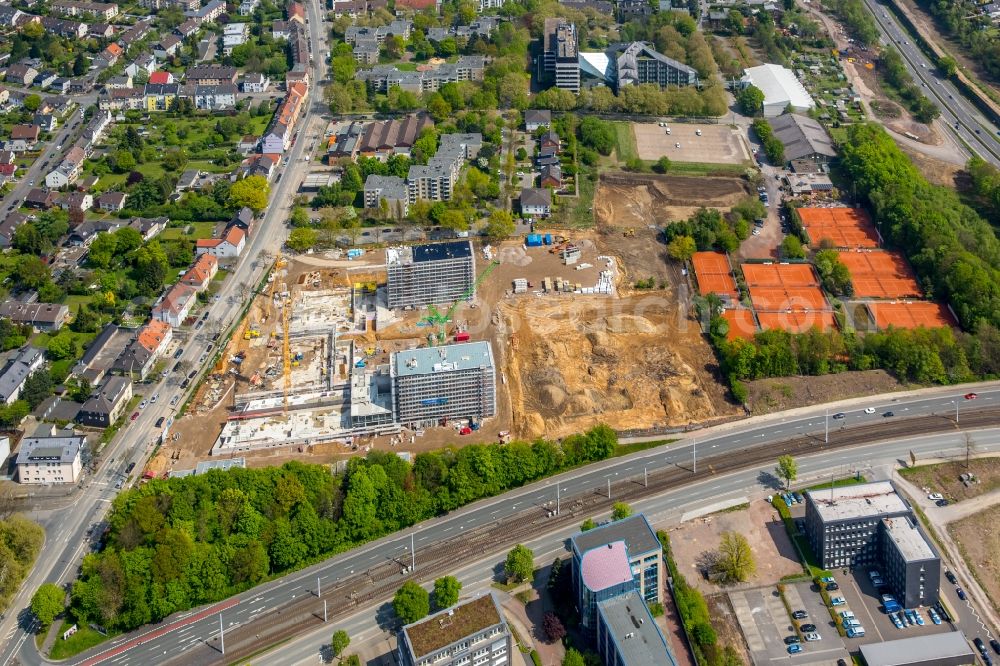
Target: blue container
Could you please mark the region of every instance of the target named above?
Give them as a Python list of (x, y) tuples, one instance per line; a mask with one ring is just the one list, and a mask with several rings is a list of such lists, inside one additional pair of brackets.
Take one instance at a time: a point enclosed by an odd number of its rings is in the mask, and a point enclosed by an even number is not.
[(544, 236), (544, 244), (547, 245), (551, 245), (552, 243), (552, 235), (548, 233), (547, 232)]
[(541, 234), (530, 234), (526, 236), (525, 244), (529, 247), (537, 247), (543, 245), (543, 240)]

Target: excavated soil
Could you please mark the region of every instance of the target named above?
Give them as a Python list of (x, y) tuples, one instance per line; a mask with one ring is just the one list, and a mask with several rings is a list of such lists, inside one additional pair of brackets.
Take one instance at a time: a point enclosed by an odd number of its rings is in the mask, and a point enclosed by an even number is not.
[(611, 299), (596, 297), (557, 297), (506, 302), (501, 307), (506, 320), (515, 326), (509, 343), (507, 365), (515, 429), (520, 437), (548, 436), (559, 437), (575, 433), (601, 422), (619, 430), (669, 426), (680, 426), (737, 413), (737, 409), (726, 401), (723, 390), (712, 374), (713, 358), (695, 322), (679, 319), (676, 310), (665, 297), (645, 295)]
[(624, 173), (604, 173), (601, 177), (594, 199), (595, 218), (599, 225), (619, 227), (645, 227), (649, 225), (662, 226), (670, 222), (685, 219), (701, 207), (728, 209), (750, 194), (749, 186), (742, 178), (726, 177), (628, 174)]

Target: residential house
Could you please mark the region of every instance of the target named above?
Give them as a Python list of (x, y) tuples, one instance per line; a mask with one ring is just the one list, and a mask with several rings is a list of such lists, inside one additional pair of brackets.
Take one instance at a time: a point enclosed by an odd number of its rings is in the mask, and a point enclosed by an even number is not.
[(124, 207), (125, 202), (127, 198), (127, 194), (123, 192), (106, 192), (98, 196), (97, 201), (97, 206), (101, 211), (108, 212), (116, 212), (121, 211)]
[(221, 238), (213, 239), (199, 239), (196, 243), (196, 251), (198, 255), (209, 253), (219, 259), (226, 258), (238, 258), (245, 247), (246, 241), (246, 233), (238, 227), (232, 226), (226, 230)]
[(135, 78), (139, 75), (139, 72), (145, 72), (148, 78), (152, 73), (156, 71), (158, 66), (156, 58), (152, 53), (144, 53), (137, 57), (133, 62), (126, 66), (125, 73)]
[(51, 70), (45, 70), (39, 72), (34, 81), (34, 85), (44, 89), (48, 88), (58, 77), (57, 73)]
[(0, 26), (7, 28), (13, 28), (17, 26), (19, 19), (26, 15), (18, 9), (15, 8), (9, 5), (0, 5)]
[(397, 12), (407, 10), (415, 12), (420, 12), (432, 9), (438, 13), (440, 10), (440, 0), (397, 0), (395, 6)]
[(545, 217), (551, 214), (551, 191), (543, 188), (526, 188), (521, 190), (520, 199), (520, 204), (522, 215), (536, 215)]
[(68, 92), (72, 94), (85, 94), (90, 92), (95, 87), (96, 75), (93, 73), (79, 77), (70, 78)]
[(118, 90), (133, 89), (133, 79), (130, 75), (124, 74), (126, 75), (115, 76), (108, 79), (105, 83), (105, 90)]
[(0, 249), (5, 249), (10, 248), (14, 233), (29, 217), (17, 211), (13, 211), (6, 216), (0, 223)]
[(542, 136), (539, 140), (539, 150), (552, 149), (554, 150), (554, 154), (558, 154), (560, 151), (560, 140), (558, 134), (554, 131), (551, 130), (542, 135)]
[(88, 192), (76, 191), (70, 193), (62, 199), (61, 206), (64, 210), (86, 212), (93, 208), (94, 202), (93, 196)]
[(181, 277), (180, 282), (201, 292), (207, 288), (218, 270), (218, 260), (214, 255), (207, 253), (199, 255), (193, 266)]
[(174, 34), (185, 40), (198, 32), (200, 26), (199, 22), (193, 19), (189, 19), (174, 28)]
[(105, 68), (114, 66), (124, 54), (124, 49), (116, 43), (111, 43), (95, 58), (95, 64)]
[(267, 90), (271, 82), (267, 76), (261, 73), (251, 73), (245, 74), (241, 82), (241, 90), (245, 93), (262, 93)]
[(32, 188), (27, 194), (23, 203), (24, 207), (46, 210), (55, 205), (57, 198), (57, 194), (41, 188)]
[(46, 186), (51, 189), (58, 189), (74, 183), (79, 177), (81, 173), (85, 155), (83, 148), (75, 146), (70, 149), (57, 167), (46, 176)]
[(80, 40), (84, 39), (88, 31), (88, 27), (86, 23), (75, 21), (60, 19), (49, 16), (43, 16), (40, 20), (42, 25), (47, 32), (51, 32), (66, 38)]
[(249, 232), (255, 218), (253, 210), (245, 206), (239, 210), (227, 224), (227, 230), (232, 227), (236, 227), (240, 229), (249, 237)]
[(155, 71), (149, 76), (148, 83), (156, 85), (167, 85), (175, 83), (175, 81), (172, 73), (168, 71)]
[(107, 111), (138, 110), (145, 108), (145, 96), (144, 89), (140, 88), (131, 88), (127, 89), (115, 89), (102, 91), (98, 99), (98, 105), (99, 109)]
[(6, 149), (13, 152), (23, 152), (34, 149), (38, 141), (40, 133), (40, 128), (36, 125), (30, 125), (23, 124), (11, 126), (10, 140), (7, 144)]
[(71, 79), (66, 77), (59, 77), (51, 84), (49, 89), (53, 92), (63, 95), (67, 94), (70, 90), (71, 84)]
[(185, 74), (185, 82), (189, 84), (202, 85), (218, 85), (226, 83), (231, 84), (236, 84), (238, 70), (234, 67), (212, 65), (203, 65), (189, 68)]
[(58, 120), (53, 114), (40, 114), (36, 113), (33, 120), (34, 124), (38, 126), (42, 130), (48, 132), (54, 131), (58, 125)]
[(109, 21), (119, 14), (119, 6), (114, 3), (88, 2), (72, 0), (57, 0), (50, 5), (50, 11), (53, 13), (71, 17), (84, 16), (88, 16), (100, 19), (105, 21)]
[(170, 109), (175, 103), (179, 93), (180, 87), (178, 84), (169, 84), (159, 85), (147, 84), (144, 89), (145, 109), (148, 111), (165, 111)]
[(134, 229), (140, 233), (145, 241), (149, 241), (164, 230), (169, 222), (169, 218), (164, 216), (154, 218), (149, 218), (137, 217), (130, 220), (128, 226)]
[(236, 169), (229, 179), (233, 182), (251, 176), (261, 176), (269, 181), (273, 179), (281, 162), (281, 155), (274, 153), (260, 153), (249, 155)]
[(387, 8), (387, 4), (386, 0), (330, 0), (330, 4), (335, 18), (339, 18), (346, 15), (352, 18), (357, 18), (369, 16), (378, 9), (383, 9)]
[(183, 172), (179, 178), (175, 187), (175, 192), (182, 192), (196, 189), (202, 174), (196, 169), (188, 169)]
[(545, 188), (550, 187), (557, 190), (561, 188), (562, 186), (561, 168), (559, 164), (554, 164), (556, 165), (545, 166), (541, 168), (540, 187)]
[(18, 482), (22, 484), (37, 485), (47, 485), (55, 483), (76, 483), (82, 471), (81, 451), (86, 447), (86, 436), (76, 436), (72, 429), (61, 430), (54, 424), (39, 424), (34, 434), (21, 440), (17, 454), (16, 465)]
[(113, 37), (115, 30), (113, 26), (107, 23), (94, 23), (89, 25), (87, 37), (93, 39), (103, 40)]
[(524, 112), (525, 129), (529, 132), (533, 132), (542, 127), (551, 127), (551, 111), (545, 110), (529, 109)]
[(234, 84), (219, 84), (217, 85), (207, 85), (185, 86), (184, 95), (194, 100), (195, 108), (205, 110), (220, 110), (231, 109), (236, 106), (238, 90)]
[[(30, 375), (42, 366), (46, 357), (43, 350), (30, 346), (24, 346), (12, 357), (6, 363), (0, 371), (0, 399), (5, 405), (9, 405), (18, 399), (25, 382)], [(0, 308), (5, 308), (10, 303), (3, 303)]]
[(397, 218), (403, 217), (408, 213), (409, 195), (406, 183), (402, 178), (394, 176), (382, 176), (371, 173), (367, 178), (364, 185), (364, 203), (366, 209), (380, 211), (385, 201), (385, 209)]
[(81, 134), (82, 138), (91, 145), (99, 143), (101, 141), (112, 122), (112, 116), (108, 111), (94, 113), (91, 119), (84, 128)]
[(129, 48), (149, 35), (152, 30), (152, 24), (148, 21), (140, 21), (119, 35), (118, 44), (127, 50)]
[(230, 55), (235, 47), (245, 44), (249, 36), (249, 23), (229, 23), (224, 26), (222, 35), (223, 51), (224, 55)]
[(7, 68), (5, 80), (9, 83), (14, 83), (26, 87), (31, 86), (39, 72), (32, 66), (20, 63), (16, 63)]
[(278, 107), (262, 139), (262, 152), (282, 154), (290, 147), (295, 127), (307, 95), (307, 87), (299, 82), (288, 86), (288, 92)]
[(356, 62), (363, 65), (373, 65), (378, 63), (380, 51), (378, 43), (373, 39), (358, 39), (353, 48), (352, 54)]
[(182, 39), (172, 34), (168, 34), (163, 37), (154, 44), (152, 48), (153, 53), (158, 59), (165, 60), (174, 56), (178, 51), (182, 45)]
[(196, 291), (187, 285), (178, 283), (170, 288), (152, 309), (152, 317), (165, 322), (176, 328), (181, 326), (196, 302)]
[(259, 5), (260, 0), (242, 0), (239, 7), (239, 14), (243, 16), (248, 16), (252, 14)]
[(433, 69), (422, 71), (403, 71), (391, 65), (379, 65), (367, 70), (359, 70), (355, 75), (355, 79), (365, 81), (376, 92), (385, 92), (393, 86), (397, 86), (406, 91), (417, 93), (438, 91), (442, 86), (448, 83), (462, 81), (479, 81), (483, 79), (485, 70), (485, 58), (481, 56), (461, 56), (456, 62), (442, 64)]
[(260, 142), (260, 137), (253, 135), (244, 135), (237, 145), (237, 151), (242, 154), (246, 155), (255, 150)]
[(0, 150), (0, 175), (7, 177), (11, 177), (15, 173), (17, 168), (16, 159), (16, 155), (14, 152), (7, 150)]
[(293, 0), (287, 4), (287, 17), (289, 21), (295, 21), (304, 26), (306, 19), (306, 14), (304, 5)]
[(117, 422), (123, 415), (128, 404), (132, 397), (132, 382), (127, 378), (119, 376), (111, 376), (106, 378), (104, 382), (90, 399), (85, 402), (78, 413), (76, 419), (79, 424), (86, 426), (98, 428), (105, 428)]
[(211, 0), (198, 9), (185, 11), (185, 16), (203, 23), (211, 22), (216, 20), (225, 12), (226, 4), (224, 0)]
[(276, 20), (272, 22), (272, 37), (276, 40), (289, 40), (291, 33), (289, 22), (283, 20)]
[(0, 302), (0, 317), (10, 319), (13, 323), (30, 325), (35, 329), (45, 332), (54, 332), (59, 330), (69, 317), (69, 311), (67, 305), (40, 302), (28, 303), (13, 301)]
[(172, 338), (172, 327), (167, 323), (156, 319), (152, 319), (140, 329), (136, 337), (126, 348), (116, 360), (113, 366), (113, 370), (138, 381), (145, 380), (157, 361), (165, 352)]

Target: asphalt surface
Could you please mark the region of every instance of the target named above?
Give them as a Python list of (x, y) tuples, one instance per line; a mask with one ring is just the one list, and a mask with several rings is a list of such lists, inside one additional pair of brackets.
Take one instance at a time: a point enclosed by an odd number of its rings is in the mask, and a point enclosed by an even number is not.
[[(826, 478), (833, 472), (840, 476), (859, 470), (874, 478), (886, 478), (879, 470), (908, 458), (911, 450), (919, 457), (958, 454), (964, 451), (965, 440), (961, 432), (908, 438), (827, 452), (799, 458), (799, 480), (796, 485)], [(645, 513), (653, 523), (676, 523), (685, 512), (722, 500), (747, 498), (758, 501), (774, 490), (762, 482), (762, 475), (772, 472), (772, 464), (685, 486), (632, 504), (634, 509)], [(333, 625), (325, 625), (259, 656), (253, 661), (278, 666), (295, 666), (317, 663), (318, 658), (328, 658), (329, 639), (333, 630), (343, 628), (353, 637), (349, 651), (353, 653), (365, 642), (387, 652), (395, 643), (384, 624), (369, 607)], [(503, 555), (495, 555), (464, 564), (453, 573), (463, 584), (462, 597), (468, 597), (490, 590), (494, 568), (502, 564)], [(526, 544), (534, 551), (536, 565), (546, 565), (556, 557), (567, 558), (566, 539), (579, 530), (573, 527), (552, 532)], [(978, 452), (1000, 451), (1000, 428), (978, 431), (976, 438)], [(971, 620), (962, 615), (957, 625), (970, 636), (976, 635)], [(144, 663), (139, 657), (113, 663)], [(952, 587), (942, 579), (942, 591)], [(381, 663), (391, 663), (386, 654)], [(908, 634), (902, 633), (887, 638), (898, 638)]]
[[(800, 410), (796, 416), (766, 418), (761, 422), (737, 424), (720, 434), (590, 466), (506, 494), (429, 521), (231, 598), (221, 616), (226, 629), (245, 623), (315, 591), (317, 585), (328, 586), (366, 570), (392, 561), (409, 563), (411, 537), (416, 551), (416, 572), (419, 577), (421, 548), (512, 516), (530, 507), (555, 509), (557, 491), (562, 498), (601, 490), (609, 483), (643, 478), (644, 472), (694, 465), (695, 455), (737, 454), (742, 449), (810, 434), (815, 437), (820, 450), (827, 422), (831, 432), (842, 426), (884, 423), (889, 418), (898, 419), (902, 430), (904, 418), (933, 414), (953, 416), (957, 405), (960, 412), (995, 408), (1000, 402), (1000, 389), (994, 385), (977, 389), (977, 400), (963, 400), (963, 393), (952, 388), (918, 396), (871, 402), (844, 412), (844, 418), (833, 419), (835, 413), (823, 407)], [(206, 617), (194, 619), (195, 610), (121, 637), (78, 658), (73, 663), (151, 664), (156, 663), (190, 663), (191, 657), (206, 662), (207, 650), (216, 650), (220, 618), (211, 609)], [(759, 471), (719, 477), (677, 493), (666, 493), (666, 504), (650, 504), (654, 513), (685, 505), (716, 501), (734, 488), (759, 483)], [(800, 463), (802, 476), (835, 466), (864, 464), (893, 450), (893, 458), (916, 446), (907, 439), (909, 448), (895, 449), (900, 445), (888, 443), (846, 451), (835, 451)], [(40, 660), (33, 647), (18, 654), (22, 663), (36, 665)], [(937, 444), (915, 449), (917, 453), (940, 450), (940, 439)], [(157, 629), (139, 644), (132, 644), (139, 635)], [(127, 644), (130, 648), (120, 653), (106, 653)], [(979, 450), (989, 450), (993, 444), (984, 440)], [(865, 406), (875, 409), (873, 414), (864, 413)], [(9, 643), (4, 650), (5, 659), (10, 653)], [(322, 612), (322, 603), (317, 600), (317, 612)], [(894, 417), (882, 416), (891, 409)], [(201, 652), (182, 654), (193, 649)]]
[(941, 110), (941, 120), (980, 157), (996, 166), (1000, 166), (1000, 138), (997, 127), (978, 111), (972, 103), (962, 95), (952, 82), (941, 75), (936, 66), (913, 41), (913, 37), (896, 21), (892, 10), (875, 0), (863, 0), (873, 15), (885, 42), (890, 43), (900, 52), (907, 67), (922, 92), (932, 100)]
[[(32, 594), (43, 582), (66, 583), (74, 579), (81, 559), (91, 542), (90, 527), (102, 521), (119, 489), (118, 482), (128, 488), (125, 472), (129, 463), (135, 463), (133, 477), (140, 473), (161, 432), (153, 424), (161, 417), (172, 417), (177, 409), (169, 404), (174, 396), (181, 396), (176, 406), (182, 404), (186, 390), (179, 387), (184, 377), (179, 373), (168, 373), (156, 384), (135, 385), (135, 390), (148, 397), (158, 393), (158, 401), (141, 410), (136, 420), (127, 424), (102, 452), (100, 465), (94, 474), (82, 481), (83, 488), (69, 506), (53, 513), (46, 522), (46, 543), (33, 570), (0, 623), (0, 665), (11, 664), (15, 656), (20, 664), (39, 664), (43, 661), (30, 637), (33, 629), (27, 609)], [(279, 181), (273, 186), (268, 209), (251, 234), (250, 242), (227, 280), (222, 283), (218, 299), (208, 306), (207, 326), (187, 332), (182, 357), (170, 360), (170, 367), (180, 359), (202, 372), (198, 359), (212, 341), (213, 332), (226, 330), (239, 315), (244, 305), (240, 284), (256, 285), (270, 268), (267, 256), (274, 257), (286, 237), (284, 224), (288, 217), (290, 203), (308, 165), (300, 160), (318, 137), (308, 133), (314, 115), (325, 108), (319, 88), (315, 86), (310, 91), (310, 100), (300, 124), (299, 136), (288, 155), (287, 165)], [(314, 53), (326, 53), (326, 37), (320, 12), (314, 0), (306, 3), (309, 20), (308, 26)], [(322, 58), (315, 58), (313, 68), (313, 81), (323, 79)], [(184, 339), (185, 332), (177, 332), (178, 337)], [(72, 123), (64, 132), (73, 131)]]

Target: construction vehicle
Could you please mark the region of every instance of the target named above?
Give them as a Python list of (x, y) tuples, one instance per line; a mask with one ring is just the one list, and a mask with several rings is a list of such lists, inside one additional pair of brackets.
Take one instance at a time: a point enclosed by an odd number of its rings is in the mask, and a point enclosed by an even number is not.
[(635, 236), (635, 229), (630, 227), (625, 229), (623, 235), (627, 238), (631, 238)]
[[(459, 304), (469, 298), (481, 284), (490, 273), (499, 265), (499, 261), (494, 260), (482, 271), (473, 284), (462, 296), (453, 303), (444, 315), (433, 305), (427, 306), (430, 314), (422, 321), (431, 326), (437, 326), (439, 329), (436, 339), (436, 343), (440, 344), (444, 342), (446, 338), (446, 332), (445, 327), (452, 317)], [(434, 334), (428, 334), (428, 342), (432, 347), (435, 343), (435, 338)]]

